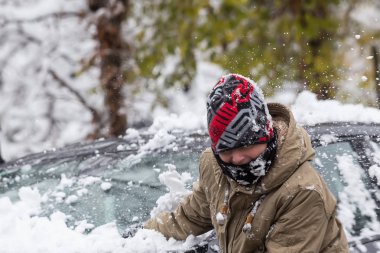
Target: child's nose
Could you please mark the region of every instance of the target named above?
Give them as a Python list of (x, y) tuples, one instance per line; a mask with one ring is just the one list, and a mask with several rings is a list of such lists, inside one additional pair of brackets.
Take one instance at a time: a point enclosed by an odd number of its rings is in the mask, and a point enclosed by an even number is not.
[(238, 165), (239, 165), (243, 164), (244, 160), (244, 157), (241, 155), (237, 154), (233, 154), (232, 156), (232, 160), (231, 158), (233, 164)]

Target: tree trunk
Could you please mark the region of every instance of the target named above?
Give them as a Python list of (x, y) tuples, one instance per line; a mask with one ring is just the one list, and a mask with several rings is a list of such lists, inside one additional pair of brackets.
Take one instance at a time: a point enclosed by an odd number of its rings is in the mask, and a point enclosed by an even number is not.
[(376, 46), (372, 46), (371, 50), (374, 57), (374, 62), (373, 60), (374, 66), (374, 77), (376, 92), (377, 96), (377, 100), (378, 108), (380, 108), (380, 74), (379, 65), (378, 54)]
[(0, 164), (3, 164), (5, 162), (3, 158), (2, 159), (1, 146), (2, 137), (1, 124), (0, 127)]
[(121, 27), (127, 16), (129, 4), (129, 0), (114, 0), (110, 1), (98, 0), (88, 0), (88, 4), (91, 11), (99, 11), (97, 14), (97, 32), (96, 36), (99, 44), (100, 56), (100, 79), (101, 85), (105, 93), (105, 106), (107, 110), (109, 126), (107, 130), (109, 136), (117, 136), (125, 134), (125, 131), (127, 127), (127, 115), (123, 112), (124, 104), (124, 96), (122, 92), (122, 88), (124, 83), (123, 70), (122, 70), (124, 59), (128, 58), (128, 49), (127, 45), (123, 40), (121, 34)]

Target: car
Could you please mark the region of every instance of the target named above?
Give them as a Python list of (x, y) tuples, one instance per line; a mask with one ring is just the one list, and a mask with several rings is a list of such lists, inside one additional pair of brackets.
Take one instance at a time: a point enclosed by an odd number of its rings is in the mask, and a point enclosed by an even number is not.
[[(142, 223), (152, 215), (163, 210), (173, 210), (183, 196), (190, 193), (192, 182), (198, 178), (198, 161), (200, 153), (211, 144), (205, 131), (188, 132), (179, 130), (169, 132), (162, 130), (155, 134), (134, 130), (130, 130), (126, 136), (120, 138), (102, 139), (92, 142), (74, 144), (58, 149), (30, 155), (0, 165), (0, 200), (6, 198), (15, 203), (21, 199), (20, 192), (37, 188), (42, 200), (40, 209), (30, 216), (50, 217), (58, 211), (66, 215), (65, 222), (68, 228), (90, 236), (100, 226), (114, 222), (121, 238), (128, 229)], [(330, 190), (338, 200), (338, 216), (346, 229), (350, 244), (350, 252), (378, 252), (380, 248), (380, 125), (348, 122), (332, 122), (308, 126), (304, 126), (311, 136), (316, 155), (313, 163), (328, 184)], [(218, 252), (218, 243), (214, 233), (210, 232), (181, 246), (172, 247), (166, 252)]]

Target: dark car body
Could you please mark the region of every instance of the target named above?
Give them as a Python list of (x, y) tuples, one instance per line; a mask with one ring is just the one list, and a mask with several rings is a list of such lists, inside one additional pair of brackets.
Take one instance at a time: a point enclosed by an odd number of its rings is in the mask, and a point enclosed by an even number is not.
[[(59, 184), (63, 177), (78, 178), (65, 192), (66, 197), (83, 186), (81, 182), (83, 177), (95, 177), (104, 182), (112, 182), (112, 189), (100, 191), (99, 187), (87, 186), (91, 193), (80, 199), (74, 206), (63, 199), (59, 202), (53, 197), (47, 203), (43, 215), (47, 215), (56, 209), (69, 213), (76, 219), (86, 218), (97, 227), (115, 219), (121, 234), (130, 225), (148, 219), (157, 199), (168, 191), (157, 178), (159, 173), (167, 168), (168, 164), (174, 165), (179, 173), (189, 172), (195, 180), (198, 176), (198, 156), (210, 143), (205, 133), (188, 133), (179, 131), (168, 134), (171, 136), (153, 136), (149, 134), (112, 139), (99, 140), (94, 142), (70, 145), (63, 148), (31, 155), (0, 165), (0, 197), (7, 196), (16, 202), (17, 198), (16, 190), (23, 186), (37, 185), (43, 189)], [(316, 150), (315, 166), (323, 176), (331, 191), (338, 198), (339, 208), (338, 212), (351, 214), (355, 217), (346, 228), (349, 233), (351, 252), (377, 252), (380, 248), (380, 230), (376, 231), (380, 221), (380, 191), (378, 179), (370, 173), (380, 161), (380, 153), (377, 149), (380, 145), (380, 125), (353, 123), (325, 123), (312, 126), (304, 126), (311, 136), (313, 145)], [(211, 233), (204, 244), (196, 246), (187, 252), (216, 252), (216, 238)], [(346, 182), (345, 174), (351, 169), (359, 174), (357, 181)], [(350, 196), (356, 190), (364, 192), (364, 199), (359, 199), (355, 194)], [(112, 198), (113, 207), (106, 207), (103, 200)], [(156, 146), (151, 142), (155, 137), (158, 144), (161, 139), (171, 139)], [(365, 210), (361, 203), (368, 203), (372, 210)], [(186, 185), (191, 190), (191, 182)], [(93, 211), (89, 206), (98, 208)], [(112, 213), (111, 216), (104, 213)]]

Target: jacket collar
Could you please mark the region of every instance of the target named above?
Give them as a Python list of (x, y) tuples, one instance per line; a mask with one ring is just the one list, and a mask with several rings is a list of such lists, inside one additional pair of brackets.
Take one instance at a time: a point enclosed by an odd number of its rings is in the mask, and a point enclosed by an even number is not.
[(295, 171), (300, 165), (306, 161), (311, 160), (314, 156), (314, 150), (311, 145), (311, 141), (309, 136), (303, 128), (297, 125), (293, 115), (289, 109), (283, 105), (276, 103), (268, 103), (268, 107), (269, 111), (272, 116), (274, 121), (284, 121), (287, 126), (287, 131), (284, 133), (280, 133), (278, 138), (281, 142), (277, 151), (277, 155), (272, 168), (269, 171), (262, 179), (258, 190), (260, 190), (264, 193), (267, 193), (283, 184)]

